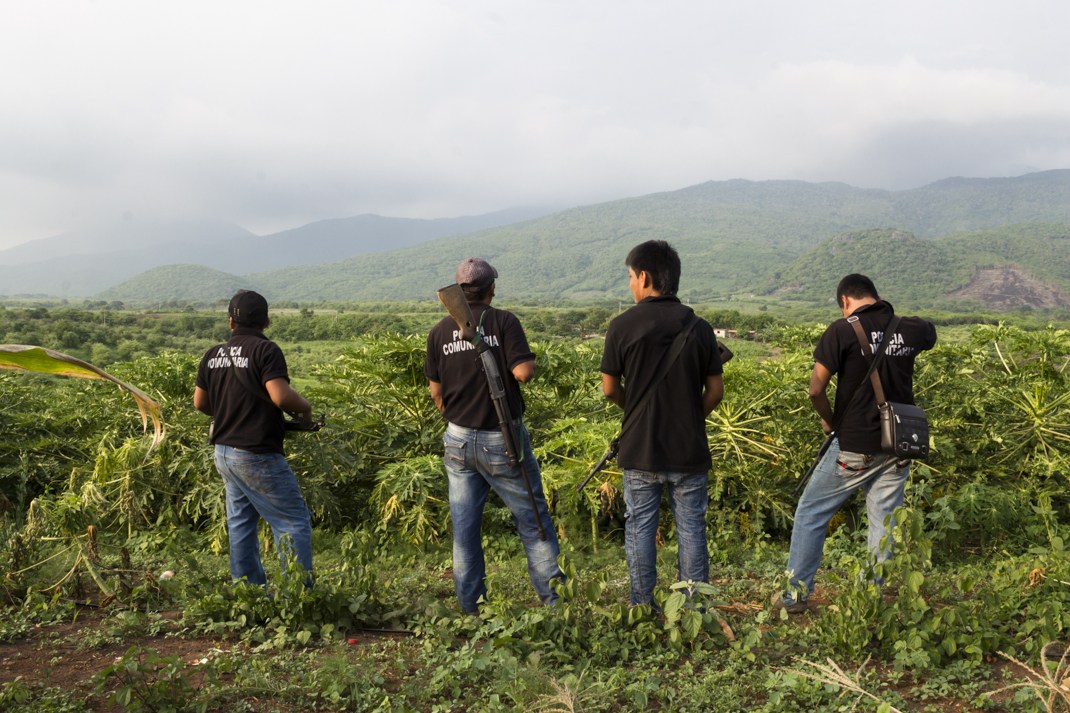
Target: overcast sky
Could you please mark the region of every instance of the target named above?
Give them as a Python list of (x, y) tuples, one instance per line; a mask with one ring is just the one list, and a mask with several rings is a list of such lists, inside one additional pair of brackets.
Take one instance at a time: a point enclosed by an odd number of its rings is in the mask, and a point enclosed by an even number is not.
[(361, 213), (420, 218), (470, 215), (519, 206), (575, 206), (734, 178), (839, 181), (866, 188), (912, 188), (949, 176), (991, 177), (1070, 167), (1070, 4), (1064, 0), (900, 0), (889, 2), (810, 0), (560, 0), (184, 0), (177, 2), (134, 0), (5, 0), (0, 9), (0, 249), (102, 221), (158, 218), (223, 219), (261, 234)]

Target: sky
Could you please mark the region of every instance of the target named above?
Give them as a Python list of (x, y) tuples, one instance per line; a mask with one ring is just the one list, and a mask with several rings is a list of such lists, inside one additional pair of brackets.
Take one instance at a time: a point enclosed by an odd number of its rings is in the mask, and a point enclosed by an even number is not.
[(573, 207), (729, 179), (839, 181), (863, 188), (906, 189), (952, 176), (995, 177), (1070, 167), (1070, 4), (1062, 0), (807, 0), (515, 0), (44, 0), (0, 0), (0, 248), (116, 220), (220, 220), (266, 234), (320, 220), (366, 214), (419, 219), (473, 215), (516, 207)]

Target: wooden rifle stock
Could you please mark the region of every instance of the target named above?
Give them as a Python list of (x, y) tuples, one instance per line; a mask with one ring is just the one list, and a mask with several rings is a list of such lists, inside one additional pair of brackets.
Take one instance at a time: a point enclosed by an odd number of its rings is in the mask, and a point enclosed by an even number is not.
[(457, 324), (463, 339), (470, 342), (475, 342), (477, 335), (476, 327), (473, 314), (462, 289), (460, 285), (454, 284), (437, 290), (437, 296)]

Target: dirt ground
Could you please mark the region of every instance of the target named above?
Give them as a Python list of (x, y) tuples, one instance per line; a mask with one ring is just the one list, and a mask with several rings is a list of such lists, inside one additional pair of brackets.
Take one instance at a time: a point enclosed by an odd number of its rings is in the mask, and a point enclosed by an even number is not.
[[(236, 638), (175, 636), (181, 629), (181, 612), (160, 612), (165, 624), (158, 636), (122, 636), (122, 643), (89, 642), (90, 637), (101, 637), (111, 613), (106, 609), (83, 606), (74, 622), (41, 626), (14, 643), (0, 643), (0, 684), (17, 680), (31, 687), (53, 687), (82, 694), (90, 709), (102, 713), (111, 713), (124, 710), (107, 699), (115, 687), (97, 694), (95, 677), (122, 657), (133, 646), (154, 650), (161, 657), (181, 659), (194, 673), (188, 677), (192, 685), (198, 686), (195, 667), (220, 654), (245, 651), (248, 647)], [(1008, 661), (1000, 659), (991, 661), (993, 672), (993, 688), (1000, 687), (1000, 682), (1023, 679), (1022, 671)], [(929, 700), (919, 703), (919, 710), (962, 713), (971, 707), (961, 701)], [(388, 639), (397, 639), (397, 634), (369, 632), (350, 633), (349, 644), (357, 647)], [(738, 615), (752, 614), (760, 606), (739, 604), (722, 608)], [(910, 701), (912, 687), (918, 683), (907, 678), (901, 681), (899, 692)], [(812, 612), (793, 618), (796, 625), (804, 627), (811, 624)], [(1013, 694), (1009, 691), (995, 695), (995, 700), (1006, 704)], [(826, 605), (826, 601), (815, 598), (815, 608)], [(5, 708), (0, 702), (0, 710), (21, 710), (17, 708)], [(274, 705), (273, 710), (289, 710)]]
[[(115, 612), (96, 607), (81, 607), (74, 622), (41, 626), (13, 643), (0, 643), (0, 684), (18, 680), (30, 687), (44, 686), (82, 693), (90, 710), (108, 713), (124, 710), (107, 699), (116, 686), (97, 694), (95, 677), (122, 657), (133, 646), (154, 650), (161, 658), (180, 658), (194, 674), (186, 674), (191, 684), (197, 686), (196, 666), (220, 654), (245, 651), (249, 648), (236, 637), (190, 637), (187, 633), (177, 636), (181, 629), (181, 611), (159, 612), (165, 624), (158, 636), (122, 636), (122, 643), (86, 643), (90, 637), (98, 637), (104, 632), (108, 618)], [(349, 633), (348, 644), (358, 647), (387, 639), (406, 638), (398, 633), (359, 631)], [(5, 708), (0, 702), (0, 711), (20, 710), (16, 708)], [(277, 705), (272, 710), (281, 710)]]
[[(204, 638), (191, 639), (168, 636), (166, 631), (155, 637), (132, 637), (119, 644), (106, 644), (99, 646), (84, 646), (84, 637), (98, 630), (106, 614), (102, 609), (88, 607), (81, 609), (75, 622), (38, 627), (28, 636), (13, 643), (0, 643), (0, 684), (20, 679), (26, 685), (41, 685), (85, 693), (87, 698), (95, 689), (94, 677), (125, 654), (131, 646), (148, 647), (167, 657), (179, 657), (188, 664), (195, 665), (215, 649), (226, 651), (241, 645), (235, 641)], [(172, 629), (177, 631), (181, 612), (164, 612), (163, 617), (176, 623)], [(105, 705), (94, 709), (102, 711), (119, 710)]]

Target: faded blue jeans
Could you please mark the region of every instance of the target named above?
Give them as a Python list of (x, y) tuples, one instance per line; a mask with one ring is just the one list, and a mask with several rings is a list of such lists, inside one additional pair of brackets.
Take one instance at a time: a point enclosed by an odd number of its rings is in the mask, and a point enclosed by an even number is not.
[[(481, 531), (483, 510), (491, 489), (498, 495), (511, 512), (525, 551), (530, 579), (543, 604), (553, 604), (558, 596), (551, 586), (551, 580), (565, 578), (557, 563), (559, 547), (544, 495), (539, 467), (532, 450), (527, 430), (521, 423), (518, 429), (525, 467), (530, 479), (537, 512), (533, 512), (520, 466), (510, 467), (501, 431), (466, 428), (450, 423), (444, 435), (444, 464), (448, 476), (450, 509), (453, 527), (453, 577), (457, 596), (463, 612), (478, 611), (478, 600), (486, 594), (485, 563)], [(546, 540), (540, 540), (539, 520), (545, 530)]]
[[(848, 498), (861, 487), (866, 495), (868, 527), (868, 549), (880, 562), (891, 557), (891, 544), (882, 550), (880, 544), (894, 524), (893, 512), (903, 504), (905, 483), (909, 474), (909, 461), (900, 461), (893, 455), (885, 454), (865, 455), (840, 450), (838, 439), (833, 439), (827, 451), (815, 469), (797, 505), (792, 532), (788, 566), (792, 587), (804, 587), (803, 599), (813, 591), (815, 575), (821, 560), (829, 522)], [(795, 602), (792, 593), (786, 592), (785, 603)]]
[(667, 491), (675, 523), (678, 548), (678, 581), (708, 582), (709, 562), (706, 534), (706, 514), (708, 503), (708, 473), (653, 472), (625, 469), (623, 473), (625, 512), (625, 550), (630, 576), (630, 601), (633, 605), (651, 603), (656, 579), (656, 538), (662, 492)]
[(252, 584), (266, 586), (266, 578), (259, 554), (258, 526), (261, 516), (270, 525), (283, 566), (291, 556), (307, 571), (312, 571), (312, 552), (310, 515), (296, 479), (284, 456), (277, 453), (255, 453), (216, 443), (214, 454), (215, 465), (225, 484), (227, 520), (230, 548), (230, 565), (232, 580), (245, 579)]

